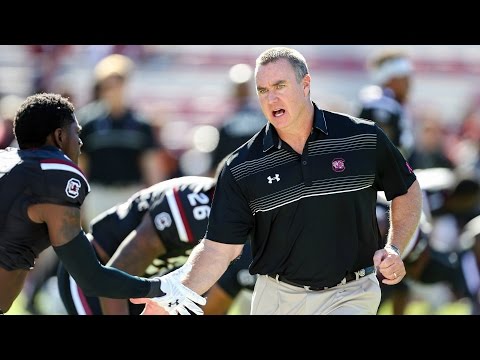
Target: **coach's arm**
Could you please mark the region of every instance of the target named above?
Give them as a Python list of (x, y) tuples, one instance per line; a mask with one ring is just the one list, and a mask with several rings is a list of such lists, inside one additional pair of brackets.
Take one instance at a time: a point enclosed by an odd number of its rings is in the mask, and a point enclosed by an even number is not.
[[(204, 294), (213, 286), (226, 270), (231, 262), (237, 258), (242, 252), (244, 244), (236, 245), (228, 244), (212, 241), (204, 238), (193, 250), (187, 261), (191, 266), (191, 270), (185, 273), (182, 280), (182, 284), (199, 294)], [(158, 314), (163, 310), (154, 300), (145, 298), (143, 299), (131, 299), (132, 302), (137, 304), (146, 303), (146, 307), (143, 314), (147, 315), (152, 314)]]
[[(377, 251), (374, 256), (374, 263), (380, 273), (384, 276), (383, 283), (390, 285), (398, 284), (406, 274), (405, 266), (401, 258), (401, 254), (419, 225), (422, 208), (422, 196), (420, 186), (416, 179), (405, 194), (396, 197), (391, 201), (390, 212), (390, 227), (385, 248)], [(397, 254), (397, 248), (399, 253)]]

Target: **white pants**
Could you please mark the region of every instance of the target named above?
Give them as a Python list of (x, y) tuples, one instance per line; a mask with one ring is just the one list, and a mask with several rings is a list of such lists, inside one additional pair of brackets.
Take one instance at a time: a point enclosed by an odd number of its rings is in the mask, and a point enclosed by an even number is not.
[(381, 299), (381, 292), (378, 280), (375, 273), (373, 273), (357, 280), (322, 291), (313, 291), (290, 285), (265, 275), (259, 276), (254, 289), (251, 308), (251, 315), (376, 315)]

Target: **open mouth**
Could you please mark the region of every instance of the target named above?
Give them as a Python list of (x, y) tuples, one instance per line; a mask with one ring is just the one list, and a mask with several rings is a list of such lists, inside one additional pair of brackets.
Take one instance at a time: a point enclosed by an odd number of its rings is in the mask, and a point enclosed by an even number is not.
[(285, 112), (285, 110), (284, 109), (280, 109), (278, 110), (274, 110), (272, 113), (274, 117), (278, 117), (282, 116)]

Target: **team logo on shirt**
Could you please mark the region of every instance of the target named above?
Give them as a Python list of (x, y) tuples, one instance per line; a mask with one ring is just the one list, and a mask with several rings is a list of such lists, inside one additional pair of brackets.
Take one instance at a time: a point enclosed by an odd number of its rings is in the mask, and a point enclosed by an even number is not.
[(154, 221), (155, 225), (158, 230), (162, 231), (166, 228), (171, 226), (172, 222), (171, 215), (165, 212), (163, 212), (155, 216)]
[(65, 190), (67, 196), (74, 199), (75, 198), (77, 198), (79, 194), (79, 189), (81, 188), (81, 184), (79, 180), (75, 178), (71, 178), (67, 183)]
[(275, 174), (275, 176), (274, 177), (268, 176), (267, 179), (269, 184), (272, 184), (273, 180), (276, 180), (278, 183), (280, 180), (279, 174)]
[(338, 172), (343, 172), (345, 169), (345, 160), (342, 158), (336, 158), (332, 160), (332, 167), (333, 171)]

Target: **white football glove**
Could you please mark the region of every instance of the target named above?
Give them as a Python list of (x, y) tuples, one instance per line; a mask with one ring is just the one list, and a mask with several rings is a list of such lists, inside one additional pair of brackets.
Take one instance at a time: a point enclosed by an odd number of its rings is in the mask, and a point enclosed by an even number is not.
[(153, 300), (166, 310), (171, 315), (190, 315), (189, 310), (198, 315), (203, 315), (203, 310), (197, 304), (202, 305), (206, 305), (206, 299), (181, 283), (183, 276), (186, 272), (190, 271), (191, 266), (188, 262), (178, 269), (172, 272), (160, 277), (160, 289), (166, 294), (162, 296), (153, 298)]

